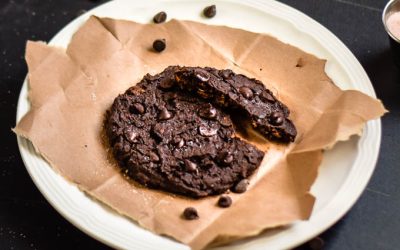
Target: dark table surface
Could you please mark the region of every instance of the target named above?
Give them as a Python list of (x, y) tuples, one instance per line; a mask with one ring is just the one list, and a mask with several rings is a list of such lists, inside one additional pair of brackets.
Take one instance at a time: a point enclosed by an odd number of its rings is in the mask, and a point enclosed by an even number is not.
[[(25, 42), (29, 39), (49, 41), (60, 29), (84, 11), (92, 8), (106, 1), (72, 0), (0, 0), (0, 116), (1, 120), (0, 127), (0, 249), (108, 249), (108, 247), (91, 238), (73, 226), (54, 210), (37, 189), (27, 173), (19, 153), (15, 136), (10, 130), (15, 124), (16, 106), (19, 92), (27, 72), (24, 57)], [(381, 14), (386, 1), (382, 0), (281, 0), (285, 3), (307, 14), (328, 28), (346, 44), (359, 60), (367, 72), (379, 97), (390, 112), (382, 118), (383, 129), (381, 150), (375, 173), (361, 197), (353, 208), (335, 225), (320, 236), (325, 242), (324, 249), (400, 249), (400, 190), (399, 186), (400, 170), (400, 88), (398, 71), (393, 64), (386, 34), (381, 23)], [(309, 245), (304, 245), (300, 249), (308, 249)]]

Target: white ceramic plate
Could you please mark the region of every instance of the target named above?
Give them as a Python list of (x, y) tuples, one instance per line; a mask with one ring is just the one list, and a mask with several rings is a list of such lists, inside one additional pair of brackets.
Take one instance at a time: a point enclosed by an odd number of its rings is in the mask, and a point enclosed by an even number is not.
[[(193, 0), (153, 0), (143, 1), (117, 0), (105, 4), (88, 12), (70, 23), (51, 40), (50, 44), (66, 47), (72, 35), (91, 14), (148, 23), (156, 12), (163, 10), (167, 12), (169, 18), (173, 17), (213, 24), (227, 25), (252, 31), (268, 33), (319, 57), (327, 59), (326, 72), (341, 89), (356, 89), (374, 97), (375, 93), (369, 79), (358, 61), (339, 39), (320, 24), (298, 11), (281, 3), (275, 1), (247, 0), (249, 1), (231, 0), (197, 1)], [(354, 137), (349, 141), (340, 143), (326, 153), (316, 182), (312, 188), (312, 193), (318, 198), (310, 220), (298, 222), (285, 229), (272, 231), (253, 238), (235, 243), (220, 249), (285, 249), (294, 247), (321, 233), (332, 225), (346, 213), (360, 196), (372, 174), (375, 166), (379, 150), (381, 135), (380, 119), (368, 122), (361, 138)], [(49, 165), (37, 154), (29, 141), (18, 137), (19, 148), (28, 172), (39, 189), (54, 208), (73, 224), (91, 236), (113, 247), (127, 249), (188, 249), (188, 247), (167, 238), (156, 235), (143, 229), (130, 220), (115, 213), (93, 200), (53, 171)], [(17, 122), (29, 109), (29, 103), (27, 99), (27, 82), (25, 81), (20, 94), (17, 112)], [(201, 16), (202, 9), (208, 4), (217, 4), (218, 14), (214, 19), (206, 19)]]

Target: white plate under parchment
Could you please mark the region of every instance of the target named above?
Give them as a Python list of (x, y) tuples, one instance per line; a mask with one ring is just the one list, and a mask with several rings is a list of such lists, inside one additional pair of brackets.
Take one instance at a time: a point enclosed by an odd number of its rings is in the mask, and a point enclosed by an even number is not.
[[(117, 0), (103, 5), (74, 20), (59, 32), (51, 41), (51, 45), (66, 47), (75, 31), (93, 14), (98, 16), (132, 20), (145, 23), (151, 20), (155, 13), (162, 10), (167, 12), (169, 18), (192, 20), (212, 24), (225, 25), (273, 35), (283, 41), (298, 47), (321, 58), (327, 59), (326, 72), (341, 89), (355, 89), (375, 97), (375, 92), (365, 72), (358, 61), (339, 39), (321, 25), (304, 14), (290, 7), (275, 1), (247, 0), (249, 1), (231, 0), (200, 1), (196, 0), (149, 0), (145, 1)], [(272, 231), (250, 239), (240, 241), (218, 249), (285, 249), (294, 247), (323, 232), (344, 215), (357, 200), (366, 186), (374, 170), (379, 151), (381, 136), (381, 124), (379, 119), (367, 123), (361, 137), (353, 137), (350, 141), (338, 143), (333, 149), (326, 152), (318, 177), (312, 188), (312, 193), (318, 198), (310, 220), (297, 222), (284, 229)], [(30, 175), (36, 185), (52, 206), (70, 222), (89, 235), (115, 248), (130, 249), (188, 249), (188, 247), (168, 238), (156, 235), (142, 228), (129, 219), (121, 216), (93, 200), (53, 171), (49, 165), (35, 151), (31, 143), (24, 139), (18, 138), (19, 147), (23, 160)], [(27, 94), (28, 88), (25, 80), (20, 94), (17, 111), (17, 122), (29, 109)], [(207, 19), (201, 16), (202, 9), (209, 4), (217, 4), (218, 13), (214, 19)]]

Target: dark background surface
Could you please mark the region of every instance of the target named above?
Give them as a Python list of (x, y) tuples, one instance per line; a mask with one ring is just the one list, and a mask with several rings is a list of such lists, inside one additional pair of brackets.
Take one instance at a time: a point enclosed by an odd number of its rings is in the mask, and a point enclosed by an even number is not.
[[(15, 135), (9, 131), (15, 124), (16, 106), (19, 92), (27, 72), (23, 58), (25, 45), (27, 39), (49, 41), (60, 29), (84, 11), (106, 1), (71, 0), (0, 0), (0, 168), (0, 249), (109, 249), (107, 247), (86, 235), (73, 226), (54, 210), (37, 189), (30, 178), (20, 157)], [(347, 215), (334, 226), (320, 236), (325, 242), (324, 249), (400, 249), (400, 190), (399, 186), (400, 172), (400, 89), (398, 71), (392, 63), (388, 40), (381, 22), (381, 14), (386, 0), (281, 0), (285, 3), (307, 14), (328, 28), (346, 44), (359, 60), (367, 72), (379, 97), (390, 112), (382, 120), (383, 128), (381, 150), (376, 170), (367, 188), (359, 200)], [(308, 249), (309, 245), (304, 245), (300, 249)]]

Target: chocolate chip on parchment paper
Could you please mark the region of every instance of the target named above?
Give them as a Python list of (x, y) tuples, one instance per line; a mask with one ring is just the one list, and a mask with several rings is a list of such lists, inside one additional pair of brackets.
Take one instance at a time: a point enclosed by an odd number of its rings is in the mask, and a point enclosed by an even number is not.
[(248, 180), (247, 179), (243, 179), (235, 185), (232, 189), (233, 192), (238, 193), (244, 193), (246, 191), (249, 184)]
[(199, 217), (198, 213), (196, 209), (192, 207), (189, 207), (185, 208), (185, 209), (183, 213), (183, 217), (188, 220), (194, 220), (199, 218)]
[(154, 23), (158, 23), (157, 24), (165, 22), (167, 18), (167, 16), (166, 12), (162, 11), (158, 13), (153, 17), (153, 19)]
[(217, 205), (218, 204), (219, 207), (225, 208), (230, 207), (232, 203), (232, 199), (229, 196), (223, 195), (219, 198)]
[(153, 49), (158, 52), (163, 52), (161, 51), (165, 50), (166, 46), (166, 40), (164, 39), (156, 39), (153, 43)]

